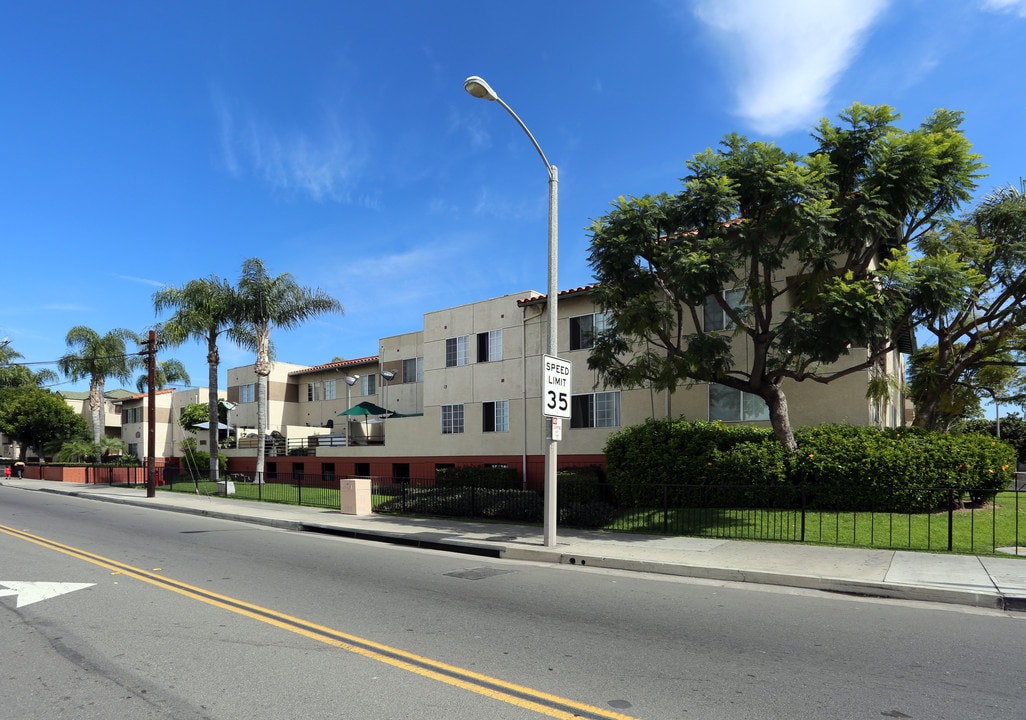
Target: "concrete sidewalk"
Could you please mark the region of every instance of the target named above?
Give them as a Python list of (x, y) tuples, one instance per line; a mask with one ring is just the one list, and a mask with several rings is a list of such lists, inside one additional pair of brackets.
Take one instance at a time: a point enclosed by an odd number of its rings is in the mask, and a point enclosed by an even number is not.
[(946, 603), (1013, 611), (1026, 611), (1026, 548), (1017, 549), (1023, 557), (999, 558), (887, 550), (868, 550), (782, 543), (594, 532), (559, 528), (557, 547), (544, 547), (540, 528), (503, 524), (463, 522), (449, 520), (343, 515), (339, 511), (158, 491), (156, 498), (146, 498), (144, 487), (129, 488), (4, 478), (0, 485), (231, 520), (262, 524), (291, 530), (324, 532), (361, 540), (370, 540), (489, 557), (648, 572), (725, 581), (758, 583), (869, 596)]

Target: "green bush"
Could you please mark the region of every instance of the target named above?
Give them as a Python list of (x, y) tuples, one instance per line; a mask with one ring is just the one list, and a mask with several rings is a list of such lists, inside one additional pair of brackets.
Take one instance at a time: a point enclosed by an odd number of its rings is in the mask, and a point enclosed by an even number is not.
[[(190, 462), (188, 464), (189, 469), (195, 467), (196, 478), (201, 480), (209, 476), (210, 458), (210, 453), (205, 451), (195, 451), (189, 458)], [(218, 458), (219, 475), (222, 476), (227, 473), (228, 465), (228, 457), (219, 453)]]
[(557, 473), (557, 501), (560, 506), (571, 503), (591, 503), (604, 499), (604, 474), (601, 467), (596, 466), (585, 466), (587, 467), (564, 468)]
[(427, 488), (409, 488), (404, 492), (375, 506), (375, 512), (458, 517), (482, 517), (491, 519), (527, 522), (541, 522), (543, 515), (543, 502), (536, 492), (511, 489), (486, 488), (466, 486), (448, 486)]
[(519, 473), (514, 468), (465, 465), (447, 468), (439, 468), (436, 472), (436, 481), (438, 486), (452, 487), (473, 485), (477, 487), (502, 488), (516, 489), (520, 487)]
[(613, 434), (606, 445), (607, 473), (617, 503), (622, 507), (657, 507), (666, 504), (686, 507), (795, 505), (802, 500), (796, 488), (802, 488), (807, 506), (831, 510), (862, 510), (924, 512), (947, 506), (953, 490), (960, 500), (963, 492), (979, 504), (1010, 482), (1017, 454), (1013, 448), (985, 434), (942, 434), (916, 428), (880, 429), (846, 425), (823, 425), (795, 430), (799, 451), (787, 454), (767, 429), (708, 422), (648, 421)]

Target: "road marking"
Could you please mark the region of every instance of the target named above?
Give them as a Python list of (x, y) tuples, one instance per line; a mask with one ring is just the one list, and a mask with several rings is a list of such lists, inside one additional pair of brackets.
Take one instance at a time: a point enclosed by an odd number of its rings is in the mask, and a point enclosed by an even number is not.
[(588, 718), (595, 720), (637, 720), (632, 717), (540, 691), (437, 661), (297, 618), (197, 587), (30, 533), (0, 525), (0, 532), (123, 574), (182, 595), (274, 626), (431, 679), (550, 717), (565, 720)]
[(5, 590), (0, 589), (0, 596), (17, 596), (16, 608), (23, 607), (47, 599), (95, 585), (95, 583), (32, 582), (20, 581), (0, 581), (0, 585), (9, 589)]

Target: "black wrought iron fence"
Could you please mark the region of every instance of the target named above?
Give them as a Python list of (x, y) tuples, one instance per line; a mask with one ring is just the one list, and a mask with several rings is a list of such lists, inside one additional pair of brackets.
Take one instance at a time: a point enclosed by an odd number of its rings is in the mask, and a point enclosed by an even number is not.
[[(1020, 547), (1026, 527), (1026, 498), (1020, 488), (963, 491), (957, 488), (922, 487), (869, 493), (841, 488), (672, 485), (613, 485), (589, 483), (566, 483), (558, 487), (558, 523), (562, 526), (621, 532), (816, 543), (869, 547), (970, 552), (993, 552), (1002, 549), (1014, 554), (1026, 554)], [(478, 518), (499, 521), (541, 523), (544, 509), (541, 492), (473, 485), (441, 486), (429, 480), (376, 480), (373, 486), (375, 512), (435, 516)]]
[[(618, 485), (563, 482), (558, 488), (558, 522), (560, 526), (621, 532), (920, 550), (1026, 554), (1026, 489), (1021, 486), (969, 491), (952, 488), (923, 487), (890, 491), (878, 489), (871, 493), (842, 488), (727, 486), (668, 484)], [(372, 503), (375, 513), (472, 519), (541, 525), (544, 511), (542, 492), (490, 483), (448, 484), (432, 479), (372, 477)], [(252, 475), (231, 474), (217, 484), (182, 473), (166, 472), (164, 489), (226, 495), (232, 498), (340, 509), (339, 479), (335, 475), (267, 473), (259, 483)]]

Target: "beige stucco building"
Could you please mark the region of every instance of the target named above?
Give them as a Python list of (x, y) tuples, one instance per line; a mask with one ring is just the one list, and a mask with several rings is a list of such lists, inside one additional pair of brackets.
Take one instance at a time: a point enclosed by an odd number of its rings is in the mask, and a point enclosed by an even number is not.
[[(547, 297), (527, 291), (426, 313), (420, 330), (380, 339), (378, 355), (314, 366), (276, 363), (269, 384), (268, 431), (277, 430), (287, 437), (288, 452), (268, 461), (267, 472), (286, 473), (293, 469), (304, 474), (430, 477), (438, 467), (460, 464), (488, 464), (515, 467), (528, 484), (541, 483), (546, 428), (541, 399)], [(603, 446), (613, 431), (649, 418), (679, 418), (769, 424), (764, 402), (759, 398), (707, 383), (678, 388), (674, 393), (605, 387), (587, 365), (592, 336), (603, 327), (604, 316), (595, 305), (589, 286), (561, 292), (559, 304), (558, 355), (572, 364), (571, 419), (564, 422), (559, 449), (560, 467), (603, 464)], [(785, 387), (793, 426), (830, 422), (885, 426), (902, 425), (904, 400), (896, 392), (886, 401), (867, 399), (866, 388), (874, 372), (903, 377), (902, 354), (895, 352), (878, 368), (853, 373), (829, 384), (786, 382)], [(252, 365), (228, 370), (228, 400), (239, 403), (229, 424), (254, 427), (256, 417), (251, 386), (255, 381)], [(255, 462), (251, 449), (230, 450), (234, 470), (248, 471)], [(380, 407), (377, 414), (344, 416), (339, 413), (366, 401)], [(854, 348), (838, 364), (846, 366), (867, 358), (865, 349)], [(744, 337), (738, 337), (734, 353), (741, 364), (747, 359)]]

